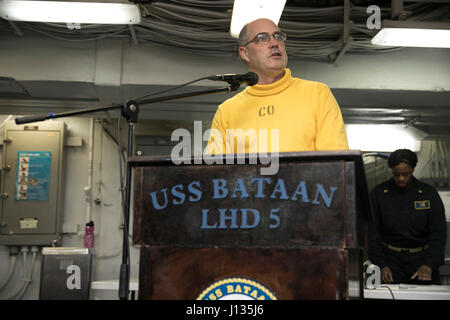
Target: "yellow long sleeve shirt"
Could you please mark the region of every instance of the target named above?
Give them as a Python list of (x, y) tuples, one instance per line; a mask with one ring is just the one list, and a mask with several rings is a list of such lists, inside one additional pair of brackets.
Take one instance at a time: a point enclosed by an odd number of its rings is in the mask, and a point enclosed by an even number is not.
[[(227, 100), (219, 106), (213, 119), (209, 140), (205, 153), (210, 154), (235, 153), (312, 151), (327, 150), (348, 150), (348, 144), (340, 109), (329, 88), (324, 84), (292, 77), (290, 69), (285, 69), (285, 75), (277, 82), (267, 85), (256, 85), (248, 87), (240, 93)], [(239, 141), (245, 141), (245, 150), (240, 148)]]

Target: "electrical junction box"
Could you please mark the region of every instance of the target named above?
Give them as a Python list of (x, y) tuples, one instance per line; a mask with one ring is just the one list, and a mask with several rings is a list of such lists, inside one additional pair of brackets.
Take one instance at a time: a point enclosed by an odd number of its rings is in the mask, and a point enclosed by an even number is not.
[(4, 131), (1, 186), (0, 239), (0, 245), (50, 245), (54, 246), (59, 244), (62, 224), (63, 196), (63, 189), (65, 130), (65, 126), (63, 122), (52, 121), (40, 122), (17, 126), (13, 120), (5, 124)]

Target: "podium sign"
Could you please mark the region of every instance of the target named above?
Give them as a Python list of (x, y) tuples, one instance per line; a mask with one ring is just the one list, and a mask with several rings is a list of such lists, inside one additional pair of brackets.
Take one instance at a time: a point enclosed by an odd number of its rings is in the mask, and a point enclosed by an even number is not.
[[(367, 207), (363, 206), (367, 192), (359, 151), (344, 152), (310, 152), (281, 154), (278, 173), (270, 176), (260, 175), (261, 165), (175, 165), (169, 160), (151, 157), (133, 158), (134, 174), (134, 212), (133, 241), (141, 246), (140, 286), (139, 299), (219, 299), (231, 294), (256, 299), (340, 299), (349, 297), (349, 276), (355, 278), (358, 296), (362, 297), (360, 262), (361, 250), (366, 244), (366, 223)], [(218, 283), (224, 283), (216, 291), (202, 295), (208, 287), (214, 287)], [(242, 284), (233, 284), (233, 279), (244, 279)]]

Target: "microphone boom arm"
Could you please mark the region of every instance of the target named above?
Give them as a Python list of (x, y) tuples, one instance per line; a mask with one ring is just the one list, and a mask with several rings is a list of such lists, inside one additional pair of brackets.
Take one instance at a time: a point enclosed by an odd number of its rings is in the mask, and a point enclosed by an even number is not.
[[(168, 101), (184, 98), (216, 93), (225, 92), (229, 93), (238, 90), (241, 83), (238, 81), (230, 81), (229, 86), (184, 93), (174, 95), (151, 98), (133, 101), (129, 100), (122, 104), (117, 104), (103, 107), (86, 109), (60, 113), (58, 114), (50, 113), (42, 115), (34, 115), (21, 117), (15, 119), (16, 124), (23, 124), (51, 119), (66, 117), (112, 110), (121, 109), (121, 115), (128, 121), (128, 157), (133, 156), (133, 140), (135, 124), (137, 121), (137, 117), (139, 110), (139, 105)], [(120, 300), (127, 300), (129, 292), (130, 271), (128, 235), (130, 215), (131, 183), (132, 167), (127, 160), (127, 165), (125, 195), (125, 202), (123, 208), (123, 217), (124, 217), (122, 262), (119, 275), (119, 296)]]
[[(115, 110), (124, 108), (124, 104), (115, 104), (115, 105), (72, 111), (68, 112), (56, 113), (58, 114), (52, 113), (26, 116), (14, 119), (16, 124), (25, 124), (35, 122), (44, 121), (49, 119), (53, 119), (73, 116), (98, 112)], [(174, 100), (184, 98), (217, 93), (224, 92), (232, 92), (238, 90), (240, 85), (239, 81), (230, 81), (230, 86), (191, 92), (184, 93), (168, 96), (159, 97), (133, 101), (134, 100), (130, 100), (125, 103), (126, 104), (132, 101), (134, 104), (141, 105), (162, 102)]]

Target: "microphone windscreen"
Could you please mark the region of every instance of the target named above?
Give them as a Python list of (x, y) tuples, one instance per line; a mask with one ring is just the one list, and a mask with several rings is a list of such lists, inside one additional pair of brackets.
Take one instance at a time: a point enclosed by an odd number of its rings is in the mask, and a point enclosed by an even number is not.
[(49, 118), (49, 115), (47, 114), (42, 114), (38, 115), (35, 115), (25, 116), (18, 118), (15, 119), (15, 123), (19, 125), (21, 124), (25, 124), (33, 122), (43, 121)]
[(247, 74), (249, 79), (250, 80), (246, 83), (250, 86), (257, 84), (259, 79), (257, 74), (253, 72), (248, 72)]

